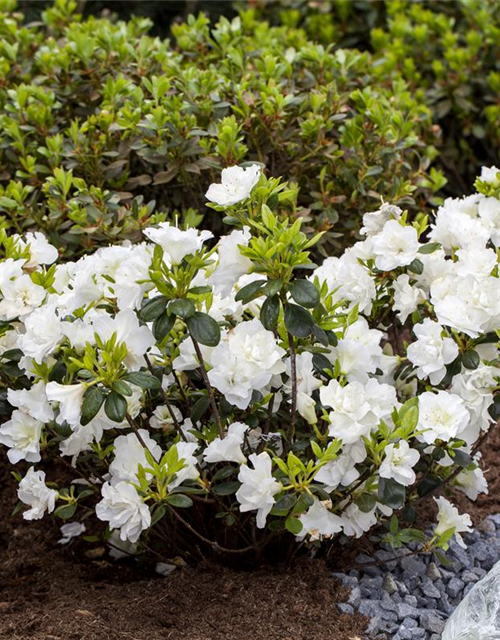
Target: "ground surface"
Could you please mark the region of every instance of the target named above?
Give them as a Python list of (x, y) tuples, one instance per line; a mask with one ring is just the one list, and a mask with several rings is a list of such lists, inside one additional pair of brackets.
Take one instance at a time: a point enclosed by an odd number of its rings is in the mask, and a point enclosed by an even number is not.
[[(345, 599), (346, 591), (331, 579), (329, 569), (320, 561), (302, 563), (290, 571), (262, 570), (253, 573), (224, 570), (208, 566), (178, 570), (166, 578), (134, 570), (127, 565), (84, 557), (81, 546), (63, 548), (57, 544), (58, 530), (52, 520), (30, 523), (8, 517), (15, 503), (14, 483), (10, 479), (3, 455), (0, 459), (0, 640), (213, 640), (353, 640), (361, 637), (365, 626), (365, 618), (338, 614), (335, 603)], [(489, 513), (500, 513), (500, 434), (494, 434), (484, 446), (483, 455), (491, 494), (481, 498), (474, 506), (459, 494), (452, 496), (460, 509), (469, 511), (476, 523)], [(363, 544), (351, 550), (329, 556), (332, 570), (348, 564)], [(426, 515), (432, 516), (434, 508), (430, 500)]]
[(104, 559), (91, 560), (83, 555), (84, 543), (68, 548), (57, 545), (58, 529), (51, 519), (30, 523), (8, 517), (15, 503), (14, 483), (10, 479), (3, 455), (0, 459), (0, 640), (190, 640), (344, 640), (359, 639), (365, 626), (366, 618), (339, 614), (334, 604), (345, 599), (349, 592), (334, 581), (325, 565), (321, 561), (304, 562), (290, 571), (263, 570), (252, 573), (231, 571), (211, 566), (179, 569), (165, 578)]

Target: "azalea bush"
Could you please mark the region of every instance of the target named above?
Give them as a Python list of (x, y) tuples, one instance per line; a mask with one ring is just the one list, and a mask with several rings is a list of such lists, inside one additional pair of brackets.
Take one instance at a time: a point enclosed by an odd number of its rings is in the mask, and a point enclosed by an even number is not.
[(310, 39), (323, 45), (345, 46), (373, 52), (372, 74), (379, 77), (380, 84), (402, 78), (410, 86), (414, 96), (430, 108), (434, 121), (442, 131), (442, 139), (434, 166), (442, 169), (448, 179), (447, 193), (460, 196), (466, 191), (483, 164), (497, 162), (500, 146), (500, 109), (498, 99), (500, 84), (500, 4), (495, 0), (458, 0), (454, 2), (439, 0), (391, 0), (361, 1), (325, 0), (318, 2), (303, 0), (254, 0), (251, 8), (259, 19), (304, 29)]
[(443, 143), (438, 163), (444, 168), (454, 193), (462, 193), (483, 163), (494, 162), (498, 159), (500, 144), (500, 108), (498, 98), (500, 87), (500, 4), (494, 0), (469, 0), (452, 3), (419, 3), (399, 1), (385, 3), (387, 14), (386, 25), (372, 29), (371, 40), (375, 52), (376, 66), (382, 80), (388, 76), (404, 78), (417, 94), (423, 95), (425, 103), (431, 108), (435, 120), (443, 130)]
[(500, 322), (500, 295), (497, 248), (500, 244), (500, 170), (484, 168), (475, 195), (445, 202), (431, 219), (423, 215), (410, 223), (407, 211), (389, 203), (363, 216), (362, 240), (338, 256), (314, 265), (310, 255), (321, 236), (304, 234), (302, 221), (288, 216), (297, 190), (279, 179), (269, 178), (256, 166), (227, 168), (206, 193), (207, 204), (228, 230), (217, 242), (210, 232), (163, 223), (145, 229), (143, 243), (107, 247), (74, 262), (58, 263), (57, 253), (42, 234), (2, 235), (6, 258), (0, 263), (1, 377), (6, 388), (3, 410), (12, 414), (0, 427), (0, 436), (19, 481), (19, 507), (28, 521), (50, 513), (67, 521), (69, 536), (95, 513), (112, 544), (133, 553), (142, 548), (194, 558), (208, 554), (264, 554), (271, 549), (281, 558), (286, 535), (315, 547), (325, 540), (357, 538), (385, 520), (392, 545), (415, 540), (423, 551), (446, 549), (451, 538), (469, 530), (471, 521), (441, 495), (437, 528), (429, 539), (413, 525), (420, 501), (446, 487), (456, 487), (472, 499), (488, 489), (480, 467), (479, 447), (500, 415), (498, 350)]
[[(249, 10), (229, 22), (225, 17), (213, 26), (203, 14), (172, 26), (173, 42), (148, 36), (149, 20), (136, 18), (126, 23), (91, 17), (85, 21), (75, 11), (76, 2), (59, 1), (43, 13), (43, 22), (24, 23), (12, 0), (0, 1), (0, 72), (0, 224), (10, 232), (43, 231), (65, 259), (72, 259), (98, 247), (128, 239), (139, 242), (144, 227), (178, 218), (190, 226), (198, 226), (206, 213), (204, 193), (224, 166), (259, 162), (269, 176), (286, 175), (300, 187), (298, 209), (309, 232), (326, 231), (318, 246), (325, 255), (351, 241), (361, 223), (362, 213), (376, 205), (382, 198), (407, 208), (412, 215), (427, 209), (446, 180), (431, 166), (440, 137), (428, 108), (414, 97), (404, 81), (373, 82), (373, 62), (369, 53), (325, 47), (309, 40), (305, 30), (288, 25), (272, 27)], [(205, 215), (202, 225), (217, 235), (222, 229), (216, 216)]]

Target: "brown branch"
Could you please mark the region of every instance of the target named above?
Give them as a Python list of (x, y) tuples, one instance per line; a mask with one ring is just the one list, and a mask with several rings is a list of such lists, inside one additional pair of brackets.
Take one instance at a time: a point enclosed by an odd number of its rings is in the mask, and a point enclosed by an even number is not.
[(218, 428), (219, 436), (222, 440), (224, 437), (221, 420), (212, 386), (209, 380), (207, 372), (205, 367), (201, 350), (198, 343), (192, 335), (190, 334), (199, 363), (199, 370), (205, 385), (208, 391), (210, 402), (216, 423)]
[[(186, 437), (176, 416), (170, 403), (167, 395), (160, 382), (160, 391), (163, 400), (171, 417), (175, 427), (183, 440), (186, 440)], [(153, 368), (151, 362), (146, 354), (144, 357), (146, 361), (148, 368), (153, 375)]]

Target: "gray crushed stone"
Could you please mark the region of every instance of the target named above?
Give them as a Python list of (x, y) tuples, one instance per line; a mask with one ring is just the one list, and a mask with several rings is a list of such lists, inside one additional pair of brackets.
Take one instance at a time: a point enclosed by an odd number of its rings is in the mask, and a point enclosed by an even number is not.
[[(449, 564), (443, 566), (432, 554), (405, 556), (418, 548), (414, 543), (395, 550), (382, 542), (373, 557), (361, 553), (356, 559), (359, 569), (353, 569), (348, 574), (338, 573), (333, 574), (343, 585), (351, 589), (348, 601), (337, 605), (341, 612), (350, 614), (358, 612), (368, 617), (370, 622), (367, 632), (371, 638), (390, 638), (394, 640), (440, 640), (447, 619), (465, 596), (473, 587), (493, 566), (500, 556), (500, 514), (487, 517), (474, 531), (464, 537), (468, 549), (462, 549), (453, 538), (446, 554)], [(372, 564), (377, 560), (382, 564)]]

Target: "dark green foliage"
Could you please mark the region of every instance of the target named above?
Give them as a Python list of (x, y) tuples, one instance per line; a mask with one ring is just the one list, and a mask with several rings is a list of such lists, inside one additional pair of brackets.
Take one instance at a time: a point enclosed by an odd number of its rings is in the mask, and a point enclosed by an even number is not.
[(206, 213), (204, 193), (223, 167), (252, 160), (264, 163), (268, 175), (285, 175), (300, 186), (298, 210), (311, 230), (329, 230), (323, 241), (323, 251), (349, 243), (359, 226), (362, 213), (378, 206), (381, 197), (417, 212), (425, 208), (443, 182), (438, 173), (427, 174), (439, 139), (431, 126), (431, 113), (400, 79), (381, 82), (370, 53), (337, 49), (310, 42), (306, 30), (288, 26), (271, 27), (249, 9), (231, 22), (224, 18), (212, 28), (206, 16), (189, 17), (185, 23), (171, 25), (173, 43), (146, 35), (151, 22), (138, 17), (125, 24), (92, 17), (84, 20), (74, 13), (74, 3), (60, 1), (43, 13), (43, 23), (25, 24), (10, 0), (2, 0), (0, 18), (0, 214), (12, 232), (35, 228), (45, 231), (67, 258), (110, 242), (140, 239), (141, 228), (180, 213), (187, 225), (200, 224), (200, 212), (207, 214), (203, 225), (217, 232), (221, 220), (212, 212)]

